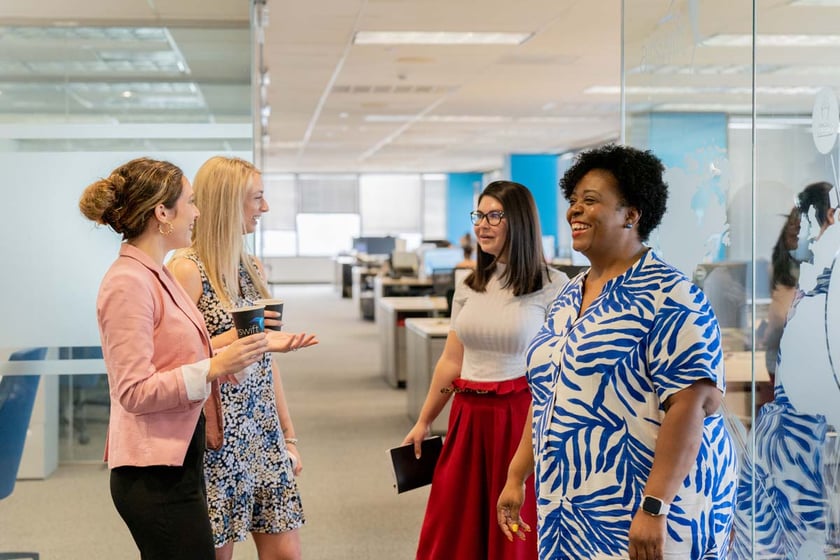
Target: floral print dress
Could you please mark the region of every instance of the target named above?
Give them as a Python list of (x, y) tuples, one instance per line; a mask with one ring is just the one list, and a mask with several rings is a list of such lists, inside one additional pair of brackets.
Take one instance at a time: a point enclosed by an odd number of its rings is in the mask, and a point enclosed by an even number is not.
[[(245, 540), (248, 533), (278, 533), (296, 529), (304, 524), (302, 505), (277, 413), (271, 366), (271, 354), (267, 353), (259, 364), (251, 367), (248, 375), (240, 384), (222, 383), (221, 391), (224, 425), (224, 444), (219, 451), (207, 450), (204, 461), (210, 519), (216, 547)], [(197, 264), (201, 275), (203, 291), (198, 303), (211, 336), (219, 335), (233, 327), (231, 315), (224, 307), (211, 285), (203, 265), (193, 251), (186, 256)], [(251, 302), (262, 297), (241, 265), (239, 271), (240, 290), (244, 299)]]

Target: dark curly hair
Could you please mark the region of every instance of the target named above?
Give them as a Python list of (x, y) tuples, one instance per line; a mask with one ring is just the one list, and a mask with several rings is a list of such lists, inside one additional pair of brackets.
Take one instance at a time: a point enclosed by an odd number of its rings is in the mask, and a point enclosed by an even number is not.
[(659, 224), (666, 210), (668, 194), (668, 185), (663, 181), (664, 164), (650, 151), (644, 151), (628, 146), (611, 144), (580, 153), (575, 162), (566, 172), (561, 180), (560, 185), (565, 198), (569, 200), (576, 186), (588, 172), (596, 169), (607, 171), (616, 179), (619, 195), (625, 205), (635, 208), (641, 213), (637, 228), (640, 241), (647, 241), (649, 235)]
[(817, 221), (820, 226), (824, 226), (828, 219), (828, 215), (831, 209), (830, 197), (830, 193), (833, 188), (831, 183), (820, 181), (808, 185), (798, 194), (796, 199), (797, 207), (801, 214), (807, 216), (811, 207), (814, 207)]

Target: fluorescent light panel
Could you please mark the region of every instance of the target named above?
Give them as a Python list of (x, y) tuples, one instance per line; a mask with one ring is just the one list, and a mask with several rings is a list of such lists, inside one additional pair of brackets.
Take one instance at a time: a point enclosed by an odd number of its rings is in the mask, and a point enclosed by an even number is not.
[(428, 45), (517, 45), (525, 43), (534, 33), (481, 32), (434, 32), (412, 31), (403, 32), (387, 31), (359, 31), (355, 34), (353, 42), (358, 45), (378, 45), (401, 44)]
[[(756, 38), (756, 46), (763, 47), (825, 47), (840, 46), (840, 35), (812, 34), (758, 34)], [(752, 43), (752, 36), (748, 34), (717, 34), (704, 39), (701, 44), (705, 46), (734, 47), (749, 47)]]
[[(744, 95), (752, 93), (752, 89), (746, 86), (738, 87), (702, 87), (680, 86), (628, 86), (624, 89), (626, 94), (637, 95), (678, 95), (711, 94)], [(757, 86), (755, 89), (756, 93), (766, 95), (799, 95), (803, 96), (814, 95), (822, 88), (809, 86)], [(616, 95), (621, 92), (621, 86), (593, 86), (586, 89), (583, 93), (592, 94)]]
[(840, 7), (840, 0), (794, 0), (790, 2), (790, 6), (809, 6), (832, 7)]
[(400, 123), (404, 122), (433, 123), (478, 124), (518, 123), (547, 124), (598, 121), (605, 117), (601, 116), (531, 116), (519, 117), (484, 115), (435, 115), (425, 116), (418, 119), (416, 115), (381, 115), (371, 114), (364, 117), (364, 122), (381, 123)]

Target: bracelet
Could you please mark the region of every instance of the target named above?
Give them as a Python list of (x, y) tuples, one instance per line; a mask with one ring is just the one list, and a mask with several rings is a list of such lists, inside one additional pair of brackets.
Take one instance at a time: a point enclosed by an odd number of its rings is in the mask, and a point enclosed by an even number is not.
[(285, 438), (284, 440), (286, 444), (295, 445), (297, 445), (298, 441), (298, 438)]

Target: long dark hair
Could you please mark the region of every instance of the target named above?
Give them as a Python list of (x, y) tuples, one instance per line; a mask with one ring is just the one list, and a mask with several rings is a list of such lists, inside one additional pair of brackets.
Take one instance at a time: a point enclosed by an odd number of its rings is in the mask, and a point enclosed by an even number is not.
[(802, 216), (807, 216), (809, 210), (812, 205), (815, 209), (816, 218), (820, 226), (824, 226), (828, 219), (828, 215), (831, 208), (830, 201), (830, 193), (833, 187), (829, 182), (816, 182), (808, 185), (797, 195), (797, 206)]
[[(538, 214), (532, 194), (524, 185), (510, 181), (495, 181), (487, 185), (479, 197), (479, 203), (485, 195), (494, 198), (501, 203), (507, 223), (507, 236), (501, 254), (507, 256), (507, 269), (500, 280), (503, 288), (512, 290), (514, 296), (529, 294), (542, 289), (548, 272), (542, 248), (542, 240)], [(465, 281), (466, 285), (477, 292), (484, 292), (489, 281), (496, 269), (497, 258), (483, 251), (477, 243), (477, 266)]]
[[(779, 285), (790, 287), (795, 287), (797, 284), (799, 262), (791, 256), (788, 248), (786, 245), (786, 231), (788, 226), (787, 220), (781, 231), (776, 243), (773, 248), (771, 258), (771, 268), (770, 287), (771, 291)], [(791, 211), (799, 214), (798, 210), (795, 209)]]

